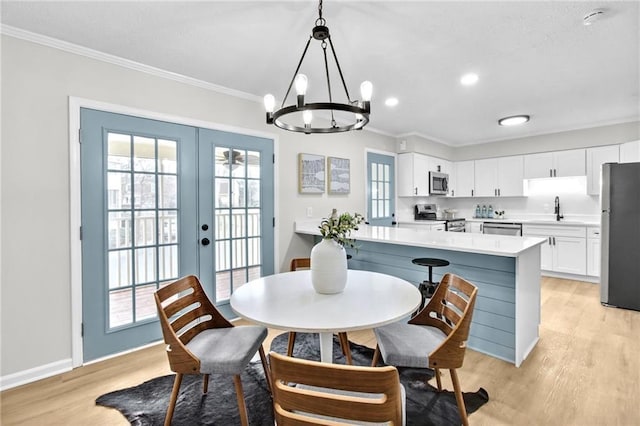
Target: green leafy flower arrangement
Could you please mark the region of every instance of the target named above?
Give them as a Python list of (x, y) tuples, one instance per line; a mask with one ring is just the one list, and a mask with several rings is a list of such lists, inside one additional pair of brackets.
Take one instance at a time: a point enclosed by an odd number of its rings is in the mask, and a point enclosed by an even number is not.
[(341, 245), (353, 248), (357, 248), (355, 245), (355, 239), (348, 238), (352, 230), (358, 230), (358, 225), (364, 221), (364, 217), (358, 213), (351, 214), (349, 213), (345, 213), (338, 215), (336, 209), (333, 209), (331, 216), (323, 219), (319, 228), (324, 239), (332, 239)]

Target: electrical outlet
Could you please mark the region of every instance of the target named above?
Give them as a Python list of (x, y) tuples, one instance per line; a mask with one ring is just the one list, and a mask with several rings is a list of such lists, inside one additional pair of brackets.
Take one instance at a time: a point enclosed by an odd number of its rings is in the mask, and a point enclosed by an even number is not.
[(312, 207), (307, 207), (306, 212), (307, 217), (311, 218), (312, 216), (313, 218), (313, 214)]

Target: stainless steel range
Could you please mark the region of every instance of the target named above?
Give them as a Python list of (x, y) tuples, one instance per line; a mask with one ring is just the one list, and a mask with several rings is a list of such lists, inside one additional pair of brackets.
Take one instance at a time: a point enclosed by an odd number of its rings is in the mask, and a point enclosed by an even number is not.
[(445, 221), (446, 230), (452, 232), (465, 232), (466, 221), (464, 218), (460, 218), (444, 219), (438, 218), (437, 211), (437, 204), (416, 204), (414, 208), (414, 220), (418, 221), (425, 220), (441, 220)]

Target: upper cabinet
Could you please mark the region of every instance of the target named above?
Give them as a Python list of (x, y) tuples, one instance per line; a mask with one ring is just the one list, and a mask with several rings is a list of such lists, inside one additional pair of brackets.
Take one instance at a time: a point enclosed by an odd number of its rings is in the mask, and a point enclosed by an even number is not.
[(397, 192), (399, 197), (418, 196), (429, 196), (429, 171), (445, 173), (451, 173), (452, 163), (449, 161), (433, 157), (418, 153), (402, 153), (398, 155), (398, 179)]
[(640, 141), (634, 141), (622, 144), (621, 144), (619, 148), (620, 150), (619, 154), (620, 154), (619, 162), (622, 163), (636, 162), (640, 162)]
[(524, 155), (524, 179), (570, 176), (584, 176), (586, 173), (585, 149), (578, 149), (574, 150), (559, 151), (535, 154)]
[(454, 172), (453, 173), (455, 177), (455, 186), (452, 186), (452, 196), (457, 197), (469, 197), (474, 196), (475, 184), (475, 163), (472, 159), (468, 161), (462, 161), (453, 163)]
[(524, 165), (522, 156), (513, 156), (478, 160), (475, 161), (475, 170), (474, 175), (475, 179), (475, 196), (485, 197), (500, 196), (523, 196), (523, 185), (522, 185)]
[(428, 161), (429, 157), (418, 153), (403, 153), (398, 155), (398, 179), (397, 192), (399, 197), (414, 196), (429, 196), (428, 179), (428, 170), (429, 166)]
[(600, 186), (601, 168), (602, 164), (611, 162), (616, 164), (620, 159), (619, 151), (620, 151), (619, 145), (611, 145), (609, 146), (605, 146), (590, 148), (586, 149), (587, 169), (587, 193), (591, 195), (600, 195)]

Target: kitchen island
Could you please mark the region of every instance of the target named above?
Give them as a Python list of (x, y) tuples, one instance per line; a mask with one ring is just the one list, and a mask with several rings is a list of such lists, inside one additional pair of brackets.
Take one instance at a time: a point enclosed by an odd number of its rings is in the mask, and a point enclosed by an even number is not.
[[(439, 281), (445, 273), (450, 272), (465, 278), (478, 287), (478, 294), (468, 344), (469, 348), (504, 360), (520, 366), (537, 343), (539, 337), (540, 311), (540, 245), (546, 241), (542, 238), (446, 232), (421, 231), (414, 228), (384, 227), (361, 225), (359, 230), (351, 234), (357, 240), (358, 250), (350, 250), (349, 268), (385, 273), (407, 280), (417, 285), (427, 279), (428, 272), (426, 268), (412, 264), (411, 260), (420, 257), (442, 258), (450, 262), (450, 266), (433, 269), (434, 281)], [(318, 221), (298, 221), (294, 231), (319, 241)]]

